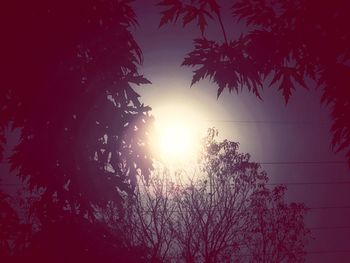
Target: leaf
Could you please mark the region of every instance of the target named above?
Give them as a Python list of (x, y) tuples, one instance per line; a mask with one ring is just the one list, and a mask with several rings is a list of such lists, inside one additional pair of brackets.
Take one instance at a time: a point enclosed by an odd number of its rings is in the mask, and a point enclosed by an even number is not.
[(184, 27), (189, 23), (193, 21), (197, 16), (199, 12), (199, 11), (196, 7), (190, 6), (186, 6), (184, 10), (185, 14), (186, 13), (183, 18), (183, 27)]
[(279, 69), (278, 69), (269, 85), (270, 87), (275, 84), (280, 83), (278, 90), (282, 91), (283, 96), (285, 100), (286, 105), (287, 104), (292, 93), (292, 90), (295, 90), (295, 86), (292, 80), (292, 79), (296, 81), (298, 83), (305, 88), (307, 88), (307, 87), (304, 81), (303, 77), (301, 77), (298, 71), (298, 69), (294, 68), (287, 67), (283, 67)]
[(207, 25), (208, 25), (205, 18), (205, 13), (203, 12), (199, 12), (198, 15), (198, 26), (199, 26), (203, 36), (204, 32), (204, 31)]
[(161, 12), (161, 19), (159, 24), (159, 28), (168, 23), (172, 22), (176, 22), (179, 16), (183, 11), (183, 9), (182, 4), (180, 0), (163, 0), (156, 5), (161, 6), (167, 6), (170, 8)]
[(291, 91), (294, 89), (295, 89), (293, 84), (290, 78), (290, 76), (284, 74), (282, 82), (279, 87), (278, 90), (281, 90), (284, 98), (285, 99), (285, 103), (287, 104), (292, 93)]
[(192, 78), (191, 85), (189, 86), (192, 86), (200, 80), (205, 78), (207, 74), (207, 70), (204, 66), (200, 68), (194, 71), (193, 70), (194, 74)]
[(167, 0), (159, 2), (158, 5), (168, 7), (168, 9), (162, 11), (161, 14), (162, 14), (159, 26), (160, 27), (167, 23), (172, 22), (176, 22), (180, 15), (183, 15), (182, 20), (182, 26), (184, 27), (188, 24), (196, 20), (197, 18), (197, 24), (203, 36), (205, 28), (207, 27), (206, 17), (213, 19), (212, 13), (214, 9), (217, 10), (219, 6), (217, 5), (216, 1), (201, 0), (197, 1), (193, 1), (189, 4), (182, 4), (182, 2), (178, 0)]
[(237, 17), (238, 21), (245, 20), (247, 25), (260, 25), (268, 28), (272, 23), (272, 21), (276, 21), (276, 14), (272, 6), (268, 6), (266, 1), (238, 1), (232, 5), (231, 9), (233, 16)]
[(130, 74), (126, 76), (126, 80), (129, 82), (130, 82), (139, 86), (141, 84), (152, 84), (151, 81), (150, 81), (142, 75), (136, 75)]
[(300, 85), (301, 86), (306, 89), (308, 89), (308, 88), (304, 80), (303, 76), (302, 76), (298, 73), (301, 71), (295, 68), (296, 69), (292, 70), (291, 75)]
[(270, 87), (281, 79), (282, 75), (282, 71), (281, 70), (279, 71), (278, 72), (274, 74), (274, 78), (272, 80), (269, 85)]
[(225, 86), (221, 86), (221, 88), (220, 86), (217, 92), (217, 99), (218, 99), (223, 91)]
[(219, 11), (220, 7), (216, 0), (205, 0), (201, 1), (204, 2), (210, 6), (211, 11), (213, 11), (215, 13), (219, 13)]

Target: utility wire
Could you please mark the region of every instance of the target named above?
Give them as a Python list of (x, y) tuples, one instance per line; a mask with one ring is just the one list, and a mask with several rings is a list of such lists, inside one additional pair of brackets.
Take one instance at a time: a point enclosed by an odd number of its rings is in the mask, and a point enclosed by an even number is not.
[(350, 253), (350, 250), (320, 250), (318, 251), (306, 251), (307, 254), (335, 254), (346, 253)]
[(271, 165), (269, 164), (276, 165), (291, 165), (308, 164), (347, 164), (347, 162), (345, 161), (330, 161), (324, 160), (326, 161), (295, 161), (277, 162), (259, 162), (260, 164), (264, 164)]
[(350, 209), (350, 206), (322, 206), (318, 207), (307, 207), (307, 209), (315, 210), (319, 210), (334, 209)]
[(201, 121), (203, 121), (203, 122), (222, 123), (227, 123), (246, 124), (273, 124), (292, 125), (326, 125), (328, 126), (329, 124), (325, 122), (321, 122), (303, 121), (275, 121), (255, 120), (229, 120), (221, 119), (223, 120), (217, 119), (206, 119)]
[(333, 161), (326, 160), (322, 161), (287, 161), (269, 162), (258, 162), (259, 164), (266, 165), (300, 165), (325, 164), (347, 164), (347, 162), (345, 161)]
[(338, 230), (350, 229), (350, 226), (321, 226), (319, 227), (307, 227), (307, 229), (314, 230), (336, 230), (340, 229)]
[[(318, 207), (305, 207), (309, 210), (319, 210), (336, 209), (350, 209), (350, 206), (320, 206)], [(22, 184), (0, 184), (0, 186), (19, 186)]]
[[(329, 181), (325, 182), (275, 182), (271, 183), (269, 182), (264, 184), (267, 185), (275, 186), (280, 185), (288, 185), (286, 186), (295, 185), (350, 185), (350, 181)], [(0, 186), (20, 186), (23, 184), (13, 183), (0, 183)]]
[[(306, 251), (306, 254), (337, 254), (346, 253), (350, 253), (350, 249), (345, 249), (343, 250), (322, 250), (310, 251)], [(243, 254), (237, 254), (234, 256), (245, 257), (252, 257), (253, 255), (254, 254), (250, 254), (247, 253)], [(177, 259), (180, 257), (172, 256), (171, 256), (167, 258), (173, 259)], [(265, 254), (259, 253), (255, 253), (254, 255), (264, 255)], [(271, 253), (265, 253), (266, 256), (267, 255), (271, 255)]]
[[(309, 185), (307, 186), (314, 185), (350, 185), (350, 181), (334, 181), (320, 182), (316, 182), (312, 181), (314, 182), (271, 182), (265, 183), (265, 185), (276, 186), (280, 185), (293, 186), (304, 186)], [(8, 186), (12, 187), (21, 186), (24, 184), (12, 183), (0, 183), (0, 186)]]
[(350, 185), (350, 181), (330, 181), (328, 182), (282, 182), (270, 183), (266, 183), (266, 185), (273, 185), (271, 186), (278, 185), (286, 185), (291, 186), (296, 185), (294, 186), (302, 185), (300, 186), (309, 185)]
[[(332, 230), (345, 230), (349, 229), (350, 231), (350, 226), (318, 226), (316, 227), (308, 227), (306, 228), (313, 231)], [(314, 210), (334, 209), (350, 209), (350, 206), (322, 206), (320, 207), (307, 207), (307, 209)], [(13, 186), (20, 186), (20, 184), (0, 184), (0, 185)], [(326, 253), (331, 252), (333, 251), (329, 251)], [(346, 182), (349, 183), (350, 185), (350, 182)], [(334, 252), (336, 252), (335, 250)], [(348, 252), (347, 250), (346, 252)], [(312, 253), (314, 253), (313, 251)]]

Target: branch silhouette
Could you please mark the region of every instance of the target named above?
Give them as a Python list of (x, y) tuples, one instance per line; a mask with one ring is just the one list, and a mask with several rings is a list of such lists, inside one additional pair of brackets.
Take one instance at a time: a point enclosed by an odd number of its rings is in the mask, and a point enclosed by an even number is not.
[(181, 170), (171, 171), (159, 163), (148, 184), (142, 183), (138, 185), (136, 203), (134, 207), (135, 211), (130, 220), (134, 223), (134, 240), (152, 249), (150, 261), (154, 262), (157, 258), (165, 262), (173, 260), (191, 262), (281, 262), (285, 261), (302, 262), (305, 255), (305, 243), (308, 238), (309, 231), (304, 224), (304, 218), (307, 209), (300, 203), (289, 203), (284, 200), (286, 188), (281, 185), (272, 188), (267, 186), (267, 174), (260, 170), (260, 165), (250, 161), (250, 154), (238, 153), (238, 144), (227, 140), (220, 142), (216, 141), (217, 131), (211, 129), (204, 141), (200, 159), (194, 172)]

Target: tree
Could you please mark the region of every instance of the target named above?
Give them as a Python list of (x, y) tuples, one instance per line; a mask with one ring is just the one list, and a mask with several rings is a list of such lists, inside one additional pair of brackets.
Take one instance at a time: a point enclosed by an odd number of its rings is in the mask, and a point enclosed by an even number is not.
[[(149, 112), (150, 108), (140, 103), (138, 94), (134, 90), (132, 86), (151, 83), (138, 72), (138, 66), (142, 64), (142, 53), (130, 31), (130, 27), (138, 24), (129, 0), (96, 0), (64, 1), (36, 1), (32, 2), (12, 1), (1, 9), (1, 16), (6, 22), (3, 30), (5, 37), (1, 44), (1, 58), (5, 66), (0, 95), (0, 147), (5, 143), (4, 129), (9, 126), (21, 131), (20, 141), (10, 159), (12, 168), (22, 180), (28, 182), (30, 190), (37, 186), (46, 189), (35, 207), (36, 215), (39, 219), (41, 232), (36, 235), (34, 252), (43, 249), (53, 249), (64, 258), (64, 252), (68, 258), (73, 249), (62, 244), (77, 245), (77, 251), (86, 251), (98, 243), (103, 244), (103, 231), (87, 247), (83, 247), (88, 243), (66, 242), (76, 240), (71, 235), (84, 233), (83, 226), (89, 228), (94, 232), (98, 223), (93, 205), (102, 207), (112, 200), (121, 210), (124, 194), (132, 194), (135, 187), (137, 170), (147, 179), (151, 168), (151, 160), (147, 151), (148, 141), (147, 129), (151, 122)], [(93, 237), (85, 233), (87, 238)], [(56, 240), (52, 240), (52, 233)]]
[[(255, 94), (259, 99), (261, 90), (266, 86), (275, 86), (282, 94), (287, 104), (295, 88), (308, 88), (310, 80), (314, 81), (314, 85), (323, 91), (321, 102), (331, 106), (331, 113), (333, 121), (331, 130), (333, 134), (332, 145), (336, 151), (347, 150), (347, 158), (350, 166), (350, 92), (348, 87), (350, 83), (349, 51), (350, 41), (349, 31), (346, 25), (350, 24), (349, 5), (347, 0), (327, 1), (301, 0), (297, 1), (271, 0), (232, 1), (231, 9), (232, 18), (238, 22), (243, 22), (247, 27), (238, 39), (228, 39), (221, 17), (219, 1), (213, 0), (197, 0), (193, 1), (179, 0), (163, 0), (158, 3), (164, 7), (162, 14), (160, 25), (176, 21), (182, 17), (183, 27), (196, 19), (203, 37), (194, 39), (194, 50), (187, 55), (182, 64), (186, 66), (195, 67), (191, 85), (204, 78), (209, 78), (218, 85), (218, 98), (224, 89), (238, 92), (243, 89), (247, 89)], [(208, 20), (216, 18), (223, 33), (223, 42), (207, 39), (204, 35)]]
[(172, 184), (167, 177), (169, 177), (170, 173), (168, 169), (159, 164), (156, 168), (157, 172), (153, 174), (148, 182), (140, 178), (137, 189), (135, 198), (130, 206), (129, 216), (128, 218), (132, 224), (133, 231), (129, 234), (133, 237), (134, 244), (146, 247), (150, 250), (150, 254), (148, 258), (149, 262), (163, 262), (174, 256), (173, 246), (175, 245), (175, 234), (173, 222), (176, 206), (174, 199)]
[(15, 255), (14, 259), (18, 262), (75, 262), (79, 261), (95, 263), (103, 261), (108, 262), (129, 262), (131, 263), (144, 262), (147, 251), (142, 246), (130, 246), (126, 245), (127, 236), (121, 232), (115, 232), (106, 225), (103, 221), (99, 222), (89, 222), (80, 217), (71, 216), (71, 222), (65, 221), (59, 221), (45, 225), (43, 229), (35, 233), (31, 239), (28, 247)]
[(149, 108), (139, 102), (138, 95), (130, 85), (150, 83), (137, 72), (137, 66), (142, 63), (142, 54), (128, 27), (137, 24), (135, 14), (129, 5), (130, 1), (120, 0), (116, 1), (56, 1), (52, 2), (42, 1), (34, 3), (11, 3), (2, 11), (5, 17), (11, 17), (13, 22), (7, 31), (10, 35), (6, 40), (7, 84), (2, 86), (0, 124), (2, 131), (6, 125), (21, 129), (20, 141), (10, 159), (12, 168), (18, 170), (18, 175), (23, 179), (28, 178), (30, 186), (38, 185), (47, 188), (42, 198), (46, 204), (52, 201), (52, 195), (57, 196), (59, 206), (64, 207), (67, 200), (73, 210), (78, 206), (81, 212), (90, 209), (90, 203), (103, 204), (110, 200), (121, 202), (119, 191), (132, 192), (135, 183), (136, 169), (141, 169), (143, 176), (147, 177), (151, 166), (151, 162), (146, 151), (147, 137), (146, 131), (150, 118), (148, 114)]
[[(218, 143), (215, 138), (217, 134), (215, 130), (211, 130), (205, 142), (196, 171), (196, 178), (186, 183), (172, 180), (169, 170), (163, 168), (155, 169), (148, 186), (141, 185), (138, 192), (134, 213), (132, 219), (134, 227), (136, 240), (145, 244), (163, 262), (232, 262), (302, 262), (305, 255), (305, 245), (309, 231), (305, 228), (304, 221), (306, 210), (305, 205), (298, 203), (289, 203), (284, 200), (285, 187), (279, 186), (271, 188), (267, 186), (268, 179), (266, 173), (261, 170), (259, 164), (250, 161), (250, 155), (238, 153), (238, 144), (227, 140)], [(188, 176), (185, 171), (176, 171), (179, 178)]]
[(303, 204), (299, 203), (285, 203), (284, 196), (287, 187), (279, 186), (269, 191), (261, 191), (253, 202), (250, 210), (251, 222), (247, 231), (253, 238), (248, 238), (247, 252), (250, 256), (252, 262), (303, 262), (306, 254), (305, 247), (309, 230), (305, 228), (304, 221), (304, 217), (307, 210)]
[[(0, 237), (0, 253), (2, 262), (70, 262), (82, 261), (94, 263), (104, 261), (108, 261), (140, 263), (145, 261), (148, 252), (145, 247), (133, 245), (129, 240), (129, 236), (124, 232), (122, 227), (130, 228), (130, 224), (121, 224), (119, 219), (117, 228), (110, 225), (106, 220), (102, 220), (101, 215), (107, 216), (106, 210), (100, 213), (96, 209), (96, 219), (92, 221), (87, 220), (83, 217), (70, 213), (70, 216), (60, 214), (67, 220), (61, 220), (57, 219), (43, 224), (38, 220), (40, 217), (40, 211), (35, 210), (35, 203), (40, 201), (40, 195), (31, 193), (26, 189), (21, 189), (18, 196), (15, 198), (5, 195), (0, 195), (1, 199), (0, 206), (0, 225), (2, 230)], [(115, 207), (119, 215), (122, 214), (119, 207)]]
[(11, 254), (11, 245), (10, 241), (14, 239), (18, 233), (18, 229), (19, 221), (17, 214), (11, 205), (9, 196), (1, 191), (0, 192), (0, 230), (1, 228), (0, 237), (0, 257), (5, 260), (9, 258)]

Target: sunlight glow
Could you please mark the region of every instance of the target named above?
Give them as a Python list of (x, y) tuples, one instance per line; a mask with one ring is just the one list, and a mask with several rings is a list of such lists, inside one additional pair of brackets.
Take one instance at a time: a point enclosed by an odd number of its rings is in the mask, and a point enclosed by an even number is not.
[(168, 163), (175, 164), (189, 162), (195, 161), (199, 149), (200, 139), (203, 135), (203, 123), (201, 123), (201, 117), (199, 113), (193, 109), (192, 110), (180, 104), (174, 104), (174, 106), (168, 104), (166, 106), (159, 108), (155, 115), (155, 125), (152, 138), (153, 152), (159, 159)]
[(190, 146), (191, 138), (189, 129), (185, 127), (181, 127), (181, 124), (174, 124), (173, 126), (165, 127), (160, 139), (160, 145), (162, 153), (166, 154), (181, 155), (186, 154), (186, 152), (190, 151)]

